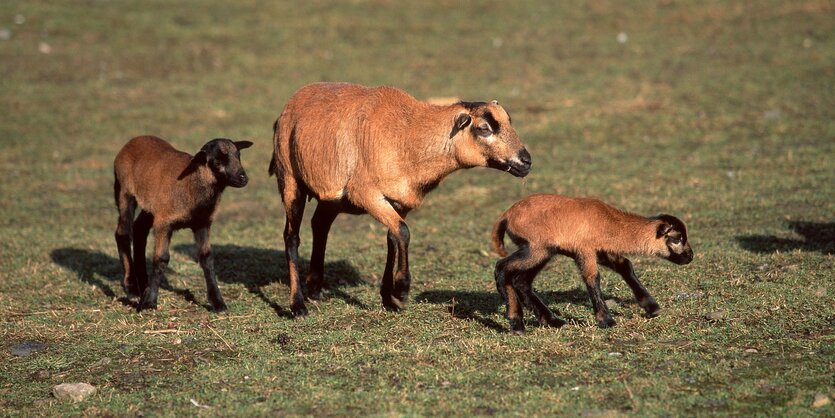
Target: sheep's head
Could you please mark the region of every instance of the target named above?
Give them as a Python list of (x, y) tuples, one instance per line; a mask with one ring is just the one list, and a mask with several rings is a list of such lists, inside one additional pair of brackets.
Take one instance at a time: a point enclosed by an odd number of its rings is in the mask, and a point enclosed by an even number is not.
[(489, 103), (479, 102), (461, 102), (457, 104), (463, 109), (454, 118), (450, 137), (454, 142), (456, 156), (461, 163), (470, 166), (484, 166), (506, 171), (518, 177), (525, 177), (531, 170), (531, 156), (521, 142), (515, 130), (512, 126), (509, 114), (495, 100)]
[(680, 265), (690, 263), (693, 259), (694, 254), (687, 236), (687, 228), (683, 221), (671, 215), (662, 214), (653, 218), (660, 221), (657, 227), (656, 235), (656, 239), (660, 247), (660, 255), (672, 262)]
[(243, 187), (248, 183), (248, 178), (240, 159), (240, 150), (251, 147), (253, 143), (249, 141), (234, 141), (224, 138), (217, 138), (205, 144), (201, 149), (193, 158), (189, 167), (198, 167), (204, 165), (211, 170), (220, 185), (238, 188)]

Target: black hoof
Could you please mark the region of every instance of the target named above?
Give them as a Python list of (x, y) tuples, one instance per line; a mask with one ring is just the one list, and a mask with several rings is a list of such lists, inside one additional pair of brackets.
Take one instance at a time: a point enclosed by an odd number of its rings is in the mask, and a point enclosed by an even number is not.
[(315, 291), (309, 291), (307, 294), (307, 299), (318, 302), (322, 300), (321, 290), (317, 290)]
[(212, 304), (213, 308), (216, 313), (222, 313), (228, 311), (228, 307), (227, 306), (223, 301), (218, 301), (220, 302), (212, 302)]
[(137, 307), (137, 311), (140, 312), (144, 310), (156, 310), (157, 308), (157, 302), (155, 301), (148, 301), (144, 299), (139, 302), (139, 303)]
[(598, 321), (598, 326), (601, 328), (607, 328), (612, 327), (616, 325), (616, 322), (612, 317), (608, 316), (602, 320)]
[(545, 317), (541, 318), (541, 321), (549, 327), (555, 328), (559, 328), (565, 325), (566, 325), (567, 322), (555, 316), (551, 316), (553, 317)]
[(511, 319), (510, 322), (510, 331), (512, 335), (523, 335), (525, 332), (525, 328), (524, 323), (521, 318), (517, 318), (515, 319)]
[(382, 303), (385, 310), (391, 312), (398, 312), (402, 310), (403, 309), (401, 305), (397, 303), (395, 299), (391, 298), (383, 298)]
[(659, 305), (653, 299), (649, 299), (646, 303), (642, 304), (644, 309), (647, 317), (655, 317), (660, 315), (661, 309)]
[(305, 317), (308, 316), (308, 311), (304, 303), (295, 303), (291, 306), (291, 310), (294, 317), (299, 318)]

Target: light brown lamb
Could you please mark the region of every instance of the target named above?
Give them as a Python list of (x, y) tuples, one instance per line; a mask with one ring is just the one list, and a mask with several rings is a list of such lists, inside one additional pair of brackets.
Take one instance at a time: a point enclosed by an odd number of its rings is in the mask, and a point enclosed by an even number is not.
[[(522, 304), (531, 309), (542, 323), (555, 327), (565, 324), (533, 292), (532, 281), (553, 255), (561, 254), (574, 259), (581, 273), (591, 300), (598, 325), (603, 328), (616, 325), (602, 297), (598, 264), (616, 271), (630, 287), (639, 304), (649, 316), (656, 316), (661, 308), (638, 279), (631, 263), (624, 255), (638, 254), (659, 256), (677, 264), (687, 264), (693, 260), (693, 251), (688, 241), (686, 224), (672, 215), (660, 215), (649, 218), (622, 211), (597, 199), (568, 197), (550, 194), (535, 194), (516, 202), (496, 222), (492, 235), (494, 249), (504, 258), (496, 263), (495, 276), (497, 290), (505, 300), (512, 333), (524, 333)], [(508, 256), (503, 243), (505, 233), (519, 248)]]

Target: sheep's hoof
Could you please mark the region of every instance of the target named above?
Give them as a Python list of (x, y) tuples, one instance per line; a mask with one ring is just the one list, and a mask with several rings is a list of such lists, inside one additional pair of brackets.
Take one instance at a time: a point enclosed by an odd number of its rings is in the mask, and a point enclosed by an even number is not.
[(520, 318), (514, 318), (510, 320), (510, 331), (512, 335), (523, 335), (525, 332), (525, 328), (523, 320)]
[(607, 328), (612, 327), (616, 325), (616, 321), (610, 316), (606, 316), (606, 317), (599, 321), (598, 322), (598, 326), (601, 328)]
[(291, 305), (291, 310), (294, 317), (298, 318), (305, 317), (308, 315), (308, 311), (304, 303), (295, 303)]
[(213, 308), (216, 313), (222, 313), (227, 311), (228, 309), (227, 305), (222, 301), (213, 301), (212, 304)]

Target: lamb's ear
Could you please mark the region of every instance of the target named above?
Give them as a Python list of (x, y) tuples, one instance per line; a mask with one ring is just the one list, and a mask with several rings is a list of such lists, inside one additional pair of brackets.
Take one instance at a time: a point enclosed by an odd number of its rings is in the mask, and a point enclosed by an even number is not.
[(235, 141), (234, 144), (238, 150), (240, 150), (248, 148), (252, 146), (254, 142), (248, 141)]
[(467, 113), (462, 112), (455, 117), (453, 127), (450, 133), (450, 138), (454, 137), (458, 132), (462, 130), (469, 125), (472, 121), (472, 117)]
[(189, 164), (178, 177), (178, 181), (184, 178), (196, 170), (201, 166), (206, 164), (208, 160), (207, 154), (204, 150), (200, 150), (192, 159)]
[(663, 221), (658, 225), (657, 230), (657, 234), (656, 238), (660, 238), (666, 235), (671, 229), (672, 231), (672, 226), (667, 223)]
[(660, 214), (654, 218), (660, 220), (669, 226), (664, 232), (664, 234), (668, 233), (672, 229), (676, 230), (682, 234), (682, 237), (686, 242), (687, 238), (687, 228), (684, 222), (678, 218), (674, 216), (666, 214)]

